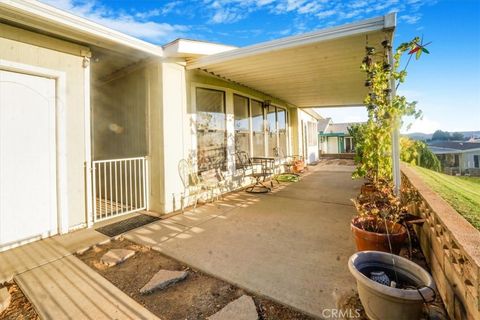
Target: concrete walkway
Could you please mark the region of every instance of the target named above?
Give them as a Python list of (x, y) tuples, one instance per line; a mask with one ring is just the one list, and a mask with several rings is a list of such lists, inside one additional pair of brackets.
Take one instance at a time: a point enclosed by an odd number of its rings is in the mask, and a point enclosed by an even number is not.
[(351, 180), (352, 167), (318, 165), (298, 183), (286, 184), (269, 194), (253, 195), (242, 192), (230, 194), (225, 200), (203, 206), (194, 211), (150, 224), (128, 232), (126, 238), (151, 247), (207, 273), (315, 316), (321, 316), (323, 308), (336, 308), (336, 301), (353, 290), (355, 283), (347, 268), (347, 260), (354, 250), (349, 227), (350, 220), (355, 211), (350, 199), (357, 194), (362, 182)]
[[(159, 319), (73, 255), (76, 251), (109, 239), (110, 238), (91, 228), (49, 238), (28, 244), (0, 253), (0, 283), (14, 279), (27, 297), (32, 303), (42, 319)], [(134, 216), (130, 215), (97, 224), (96, 227)]]

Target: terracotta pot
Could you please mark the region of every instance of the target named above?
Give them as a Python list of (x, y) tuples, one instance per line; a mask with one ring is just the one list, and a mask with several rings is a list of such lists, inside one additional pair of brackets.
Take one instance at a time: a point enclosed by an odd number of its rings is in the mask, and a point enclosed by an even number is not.
[(305, 165), (303, 161), (294, 161), (293, 170), (294, 173), (302, 173), (304, 170), (305, 169)]
[[(373, 218), (354, 217), (351, 223), (351, 228), (358, 251), (373, 250), (387, 252), (391, 252), (395, 254), (399, 253), (404, 242), (407, 236), (407, 230), (403, 225), (396, 223), (394, 226), (392, 222), (387, 222), (388, 230), (393, 232), (388, 234), (385, 232), (375, 232), (367, 231), (362, 229), (362, 222), (368, 223), (366, 222), (373, 220)], [(390, 251), (389, 241), (389, 237), (392, 249)]]
[(376, 190), (374, 185), (372, 183), (368, 183), (368, 182), (361, 186), (361, 194), (366, 195), (373, 193)]

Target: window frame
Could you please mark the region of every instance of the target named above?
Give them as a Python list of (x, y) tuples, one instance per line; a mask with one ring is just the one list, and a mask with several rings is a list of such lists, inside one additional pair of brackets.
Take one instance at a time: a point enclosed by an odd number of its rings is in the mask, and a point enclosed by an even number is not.
[(198, 126), (198, 114), (199, 110), (198, 105), (198, 89), (209, 91), (220, 92), (223, 94), (222, 104), (223, 102), (224, 126), (224, 135), (223, 133), (224, 151), (225, 157), (224, 162), (218, 169), (226, 171), (228, 167), (228, 134), (227, 111), (227, 91), (215, 88), (207, 87), (209, 86), (195, 85), (194, 88), (195, 114), (195, 124), (196, 146), (196, 151), (195, 149), (196, 157), (196, 165), (198, 173), (210, 170), (212, 168), (204, 170), (200, 168), (199, 161), (199, 142), (198, 135), (199, 131)]
[[(250, 156), (252, 149), (252, 139), (253, 129), (252, 120), (251, 105), (251, 101), (252, 99), (245, 95), (240, 94), (235, 92), (232, 93), (233, 112), (234, 130), (233, 135), (234, 133), (234, 142), (236, 138), (237, 131), (235, 127), (235, 96), (247, 99), (247, 110), (248, 130), (248, 153)], [(236, 147), (234, 144), (235, 152), (237, 152)]]

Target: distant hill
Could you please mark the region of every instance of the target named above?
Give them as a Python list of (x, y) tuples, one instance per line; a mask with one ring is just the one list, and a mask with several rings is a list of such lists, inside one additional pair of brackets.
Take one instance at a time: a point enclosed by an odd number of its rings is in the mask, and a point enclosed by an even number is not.
[[(404, 134), (404, 136), (408, 136), (410, 138), (415, 140), (419, 140), (423, 141), (428, 140), (432, 138), (433, 133), (425, 134), (427, 133), (414, 132), (416, 133), (412, 133)], [(480, 137), (480, 131), (460, 131), (460, 133), (464, 135), (465, 138), (469, 138), (473, 136), (478, 137)]]

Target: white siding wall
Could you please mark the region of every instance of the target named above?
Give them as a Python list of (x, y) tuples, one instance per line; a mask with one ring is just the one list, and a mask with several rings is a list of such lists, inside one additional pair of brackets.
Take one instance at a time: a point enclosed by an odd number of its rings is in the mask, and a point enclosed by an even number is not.
[[(86, 48), (23, 30), (0, 24), (0, 59), (62, 72), (66, 73), (66, 101), (61, 101), (66, 107), (66, 123), (64, 127), (68, 128), (66, 134), (66, 168), (67, 184), (66, 189), (59, 191), (66, 194), (68, 199), (68, 226), (72, 228), (86, 223), (85, 195), (85, 176), (84, 163), (85, 159), (84, 122), (84, 70), (82, 66), (83, 58), (80, 56), (81, 52), (89, 52)], [(43, 43), (42, 47), (34, 44)]]

